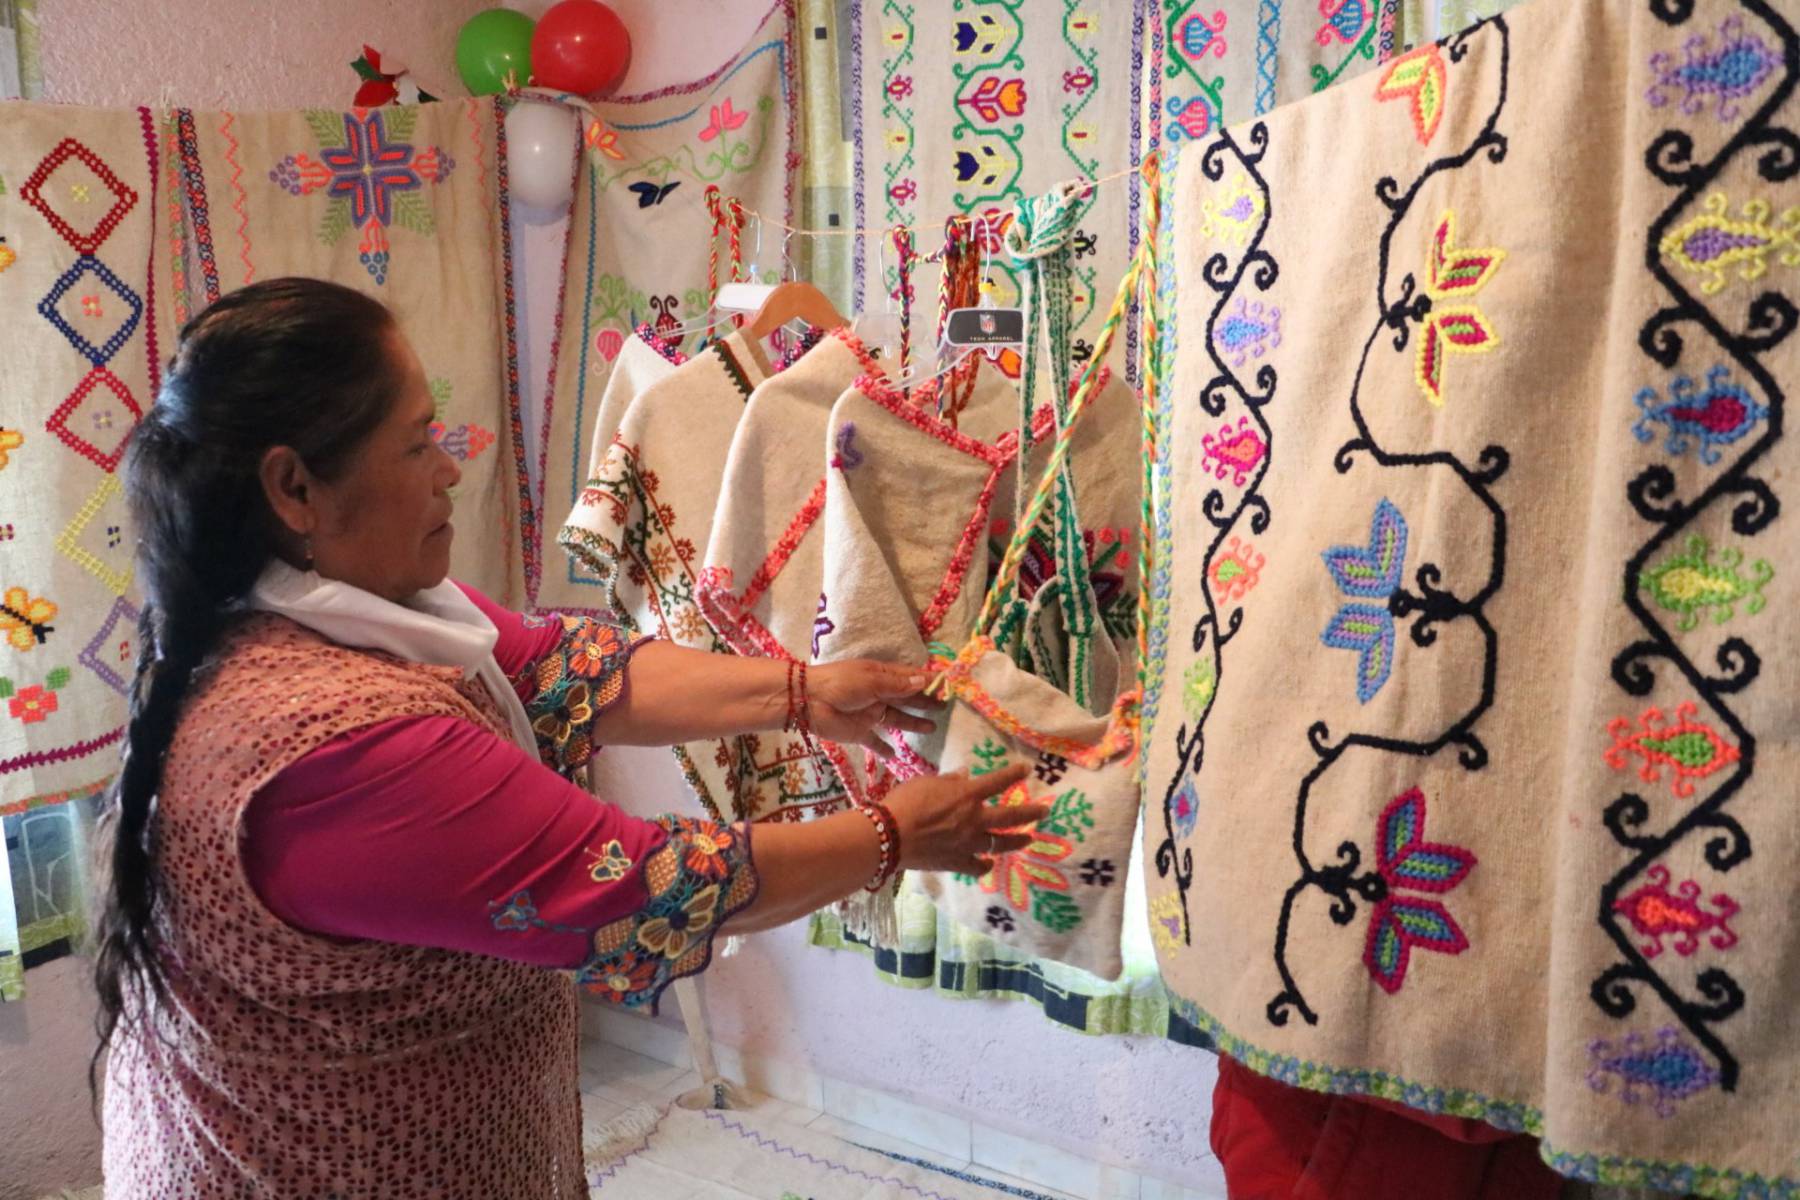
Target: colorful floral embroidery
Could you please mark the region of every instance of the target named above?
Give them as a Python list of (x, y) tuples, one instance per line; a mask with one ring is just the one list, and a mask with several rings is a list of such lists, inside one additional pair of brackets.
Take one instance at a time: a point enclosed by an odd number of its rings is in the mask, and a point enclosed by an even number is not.
[(1458, 846), (1425, 842), (1426, 798), (1416, 786), (1392, 800), (1378, 819), (1376, 832), (1377, 872), (1385, 886), (1385, 894), (1373, 903), (1364, 959), (1371, 976), (1387, 993), (1397, 993), (1404, 984), (1413, 947), (1454, 955), (1460, 954), (1470, 946), (1467, 938), (1442, 903), (1403, 893), (1444, 894), (1458, 886), (1478, 861), (1473, 853)]
[(1714, 549), (1705, 537), (1694, 533), (1686, 539), (1685, 548), (1639, 574), (1639, 585), (1664, 609), (1681, 614), (1679, 628), (1685, 632), (1696, 628), (1703, 613), (1711, 610), (1714, 624), (1724, 624), (1733, 618), (1737, 603), (1744, 600), (1746, 612), (1753, 615), (1762, 611), (1767, 601), (1760, 591), (1773, 577), (1773, 569), (1765, 559), (1751, 563), (1749, 579), (1738, 571), (1743, 562), (1743, 552), (1733, 547), (1720, 548), (1714, 561)]
[(1316, 42), (1323, 47), (1331, 45), (1334, 38), (1345, 46), (1355, 42), (1369, 16), (1367, 0), (1320, 0), (1320, 12), (1325, 21), (1316, 34)]
[(1374, 512), (1367, 546), (1334, 546), (1321, 554), (1338, 589), (1347, 596), (1384, 603), (1344, 603), (1328, 623), (1321, 639), (1327, 646), (1358, 652), (1357, 691), (1359, 701), (1366, 704), (1383, 688), (1391, 672), (1396, 639), (1395, 622), (1386, 602), (1400, 586), (1408, 535), (1407, 523), (1394, 503), (1383, 497)]
[(18, 651), (28, 651), (46, 642), (55, 627), (48, 623), (57, 616), (58, 608), (53, 602), (40, 597), (32, 597), (24, 587), (8, 588), (0, 600), (0, 632), (4, 632), (8, 644)]
[(1208, 577), (1215, 603), (1225, 603), (1241, 599), (1260, 582), (1260, 573), (1266, 562), (1265, 556), (1255, 550), (1251, 544), (1233, 535), (1209, 566)]
[(0, 273), (3, 273), (17, 261), (17, 254), (7, 243), (5, 237), (0, 237)]
[(1170, 801), (1170, 812), (1175, 834), (1183, 838), (1190, 837), (1197, 825), (1199, 806), (1196, 787), (1191, 776), (1186, 776)]
[(305, 115), (321, 149), (317, 161), (304, 153), (287, 155), (268, 172), (270, 180), (296, 198), (323, 191), (328, 201), (317, 234), (326, 245), (334, 245), (351, 229), (361, 230), (360, 261), (376, 284), (385, 284), (391, 255), (386, 230), (392, 224), (428, 237), (435, 233), (435, 219), (422, 191), (426, 183), (442, 183), (455, 167), (454, 159), (436, 146), (420, 150), (407, 142), (416, 124), (417, 110), (409, 107), (373, 109), (355, 108), (346, 113), (309, 109)]
[(543, 919), (528, 890), (520, 890), (503, 902), (495, 901), (488, 904), (490, 920), (496, 930), (508, 932), (521, 932), (532, 929), (538, 929), (556, 933), (584, 934), (586, 931), (576, 927), (554, 924)]
[[(1266, 212), (1266, 202), (1261, 192), (1252, 186), (1247, 173), (1238, 170), (1224, 196), (1216, 198), (1209, 192), (1202, 201), (1198, 231), (1201, 236), (1229, 241), (1239, 246), (1245, 245)], [(1199, 109), (1204, 119), (1207, 106), (1197, 102), (1190, 107)], [(1206, 121), (1202, 118), (1199, 135), (1205, 133)], [(1278, 322), (1280, 310), (1273, 310), (1272, 316)]]
[(1718, 46), (1713, 48), (1706, 34), (1693, 34), (1684, 43), (1685, 61), (1678, 63), (1673, 55), (1660, 51), (1651, 55), (1648, 65), (1657, 80), (1645, 94), (1651, 107), (1660, 108), (1671, 102), (1670, 90), (1680, 89), (1680, 110), (1694, 116), (1705, 109), (1708, 97), (1716, 98), (1715, 115), (1720, 122), (1734, 121), (1740, 113), (1739, 101), (1751, 96), (1782, 62), (1780, 54), (1758, 35), (1745, 32), (1741, 16), (1731, 16), (1724, 21), (1717, 32)]
[(980, 119), (991, 125), (1005, 119), (1022, 117), (1028, 99), (1023, 78), (1002, 79), (999, 75), (991, 75), (983, 78), (972, 93), (957, 100), (958, 104), (972, 108)]
[(1608, 1094), (1613, 1077), (1621, 1082), (1619, 1098), (1629, 1105), (1636, 1105), (1648, 1099), (1656, 1115), (1665, 1119), (1674, 1115), (1676, 1102), (1717, 1084), (1720, 1078), (1698, 1049), (1690, 1043), (1672, 1026), (1658, 1030), (1653, 1042), (1634, 1030), (1616, 1043), (1598, 1038), (1588, 1044), (1589, 1069), (1586, 1082), (1595, 1093)]
[(1160, 950), (1167, 952), (1176, 952), (1182, 949), (1186, 943), (1186, 920), (1179, 892), (1171, 891), (1155, 898), (1149, 905), (1152, 939)]
[(1746, 385), (1731, 381), (1729, 368), (1721, 364), (1708, 369), (1705, 388), (1696, 393), (1696, 382), (1685, 374), (1674, 379), (1669, 388), (1669, 400), (1663, 401), (1654, 387), (1642, 388), (1634, 398), (1642, 416), (1632, 430), (1640, 442), (1649, 443), (1657, 437), (1653, 425), (1667, 429), (1666, 452), (1680, 457), (1691, 445), (1698, 443), (1697, 456), (1708, 465), (1716, 464), (1723, 455), (1718, 447), (1738, 442), (1769, 415), (1767, 408), (1756, 402)]
[(661, 905), (656, 915), (643, 922), (637, 929), (637, 942), (652, 953), (671, 960), (682, 957), (694, 942), (712, 929), (718, 917), (720, 891), (717, 885), (708, 885), (699, 889), (681, 902)]
[(1644, 711), (1635, 723), (1628, 717), (1615, 718), (1606, 728), (1614, 743), (1604, 752), (1604, 761), (1615, 770), (1626, 769), (1634, 755), (1643, 761), (1638, 775), (1646, 782), (1660, 781), (1663, 767), (1671, 770), (1671, 789), (1677, 797), (1686, 798), (1694, 795), (1696, 779), (1704, 778), (1740, 760), (1740, 752), (1711, 727), (1693, 719), (1698, 709), (1695, 701), (1685, 701), (1677, 706), (1671, 721), (1660, 708), (1652, 706)]
[(1474, 295), (1492, 279), (1506, 256), (1503, 250), (1488, 248), (1464, 248), (1453, 246), (1455, 213), (1446, 209), (1427, 248), (1425, 292), (1431, 303), (1423, 314), (1414, 375), (1427, 401), (1439, 407), (1445, 402), (1444, 365), (1448, 353), (1486, 353), (1498, 346), (1501, 340), (1477, 305), (1456, 302)]
[(24, 443), (24, 434), (19, 431), (0, 428), (0, 471), (8, 465), (10, 452), (19, 449)]
[[(1033, 917), (1049, 927), (1062, 932), (1080, 922), (1080, 911), (1074, 904), (1038, 900), (1045, 893), (1066, 893), (1070, 884), (1058, 865), (1073, 855), (1076, 844), (1067, 837), (1045, 830), (1052, 821), (1047, 817), (1033, 832), (1033, 842), (1022, 850), (997, 855), (989, 872), (978, 881), (981, 890), (988, 893), (998, 893), (1017, 911), (1025, 911), (1030, 905)], [(1029, 790), (1023, 782), (1013, 785), (997, 802), (1005, 807), (1023, 805), (1031, 801)]]
[(1214, 11), (1210, 19), (1202, 12), (1187, 12), (1193, 1), (1172, 5), (1168, 21), (1169, 40), (1182, 57), (1169, 64), (1168, 71), (1172, 78), (1183, 68), (1193, 71), (1197, 63), (1207, 54), (1222, 59), (1228, 49), (1224, 35), (1227, 25), (1227, 14), (1222, 10)]
[(1242, 368), (1250, 358), (1260, 358), (1268, 351), (1279, 347), (1281, 338), (1280, 324), (1281, 310), (1240, 294), (1234, 308), (1215, 324), (1214, 338), (1220, 349), (1231, 361), (1233, 367)]
[(427, 428), (433, 440), (452, 456), (462, 462), (472, 461), (497, 441), (495, 433), (473, 423), (451, 426), (446, 423), (447, 408), (451, 397), (451, 382), (445, 379), (433, 378), (429, 385), (433, 396), (436, 418)]
[(1800, 206), (1785, 208), (1771, 224), (1772, 206), (1764, 199), (1754, 198), (1743, 203), (1739, 219), (1728, 217), (1729, 199), (1724, 191), (1715, 191), (1704, 201), (1701, 212), (1668, 232), (1660, 242), (1660, 252), (1679, 268), (1702, 277), (1700, 291), (1713, 296), (1727, 285), (1726, 270), (1736, 265), (1740, 279), (1747, 282), (1761, 278), (1768, 270), (1772, 253), (1783, 266), (1800, 265)]
[(593, 861), (588, 874), (595, 883), (611, 883), (624, 878), (633, 865), (633, 861), (625, 852), (622, 842), (613, 838), (597, 853), (589, 849), (588, 854)]
[(1378, 101), (1407, 99), (1409, 115), (1418, 141), (1427, 146), (1435, 136), (1445, 110), (1447, 87), (1447, 68), (1439, 46), (1432, 44), (1394, 59), (1379, 78), (1375, 94)]
[(0, 676), (0, 700), (7, 701), (10, 715), (24, 725), (41, 723), (58, 710), (57, 692), (68, 684), (71, 672), (65, 667), (58, 667), (50, 672), (42, 685), (32, 685), (18, 690), (11, 679)]
[(1241, 416), (1234, 427), (1231, 423), (1223, 424), (1217, 432), (1202, 436), (1202, 464), (1210, 464), (1217, 479), (1224, 480), (1229, 473), (1235, 487), (1242, 487), (1267, 454), (1267, 446), (1260, 433), (1247, 416)]
[(593, 753), (592, 726), (595, 720), (623, 694), (631, 647), (615, 625), (590, 617), (560, 616), (564, 634), (556, 647), (526, 672), (532, 688), (526, 706), (544, 763), (569, 776), (585, 765)]
[(1216, 685), (1216, 668), (1211, 655), (1194, 660), (1184, 672), (1182, 697), (1183, 707), (1190, 720), (1198, 721), (1203, 717), (1215, 691)]
[(710, 105), (710, 119), (708, 124), (697, 133), (698, 139), (704, 143), (719, 137), (724, 133), (734, 131), (742, 127), (749, 119), (749, 112), (736, 111), (730, 98), (726, 97), (720, 104)]
[(1669, 888), (1672, 876), (1665, 866), (1657, 863), (1647, 871), (1648, 882), (1614, 903), (1613, 909), (1628, 919), (1639, 934), (1648, 938), (1639, 945), (1646, 958), (1655, 958), (1664, 949), (1662, 938), (1671, 936), (1673, 948), (1683, 957), (1691, 956), (1700, 947), (1700, 934), (1712, 931), (1708, 940), (1715, 949), (1728, 949), (1739, 940), (1727, 921), (1740, 910), (1736, 900), (1724, 893), (1716, 893), (1710, 899), (1714, 912), (1700, 906), (1701, 885), (1691, 879), (1682, 881), (1672, 894)]

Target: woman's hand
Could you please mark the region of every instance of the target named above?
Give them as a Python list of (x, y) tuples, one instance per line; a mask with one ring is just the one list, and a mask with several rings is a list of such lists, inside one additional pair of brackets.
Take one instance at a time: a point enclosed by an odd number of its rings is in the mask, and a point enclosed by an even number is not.
[(931, 677), (927, 670), (863, 659), (811, 666), (807, 674), (808, 717), (813, 731), (820, 737), (837, 743), (866, 745), (885, 753), (888, 749), (876, 732), (883, 727), (905, 732), (930, 733), (935, 729), (935, 722), (902, 709), (935, 707), (939, 704), (922, 692)]
[(901, 864), (902, 868), (954, 872), (982, 876), (992, 869), (994, 855), (1022, 850), (1032, 842), (1031, 827), (1049, 814), (1050, 805), (1034, 802), (1011, 804), (989, 802), (1025, 778), (1030, 768), (1023, 764), (972, 778), (963, 773), (913, 779), (895, 788), (885, 800), (900, 828)]

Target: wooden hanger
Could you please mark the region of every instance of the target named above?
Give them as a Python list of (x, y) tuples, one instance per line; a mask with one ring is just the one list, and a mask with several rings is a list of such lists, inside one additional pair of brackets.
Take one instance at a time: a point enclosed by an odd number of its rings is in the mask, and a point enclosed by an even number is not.
[(744, 327), (745, 336), (760, 341), (796, 319), (822, 330), (840, 328), (848, 323), (826, 296), (818, 287), (808, 282), (792, 281), (778, 284)]

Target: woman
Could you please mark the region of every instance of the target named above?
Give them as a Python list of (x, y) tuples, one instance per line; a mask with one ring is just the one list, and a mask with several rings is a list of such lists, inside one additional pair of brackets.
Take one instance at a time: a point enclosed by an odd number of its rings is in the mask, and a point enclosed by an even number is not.
[(456, 462), (432, 441), (433, 403), (420, 362), (383, 306), (359, 292), (293, 278), (251, 285), (215, 303), (187, 325), (160, 397), (132, 439), (127, 475), (147, 602), (124, 761), (105, 821), (110, 863), (98, 958), (108, 1194), (134, 1196), (581, 1197), (575, 984), (624, 1005), (651, 1004), (673, 978), (703, 969), (719, 932), (770, 929), (907, 868), (985, 872), (987, 855), (1024, 847), (1027, 836), (997, 828), (1036, 821), (1044, 810), (986, 805), (1022, 773), (914, 781), (874, 809), (754, 831), (745, 826), (682, 818), (632, 819), (568, 781), (595, 743), (665, 743), (797, 725), (839, 742), (875, 738), (881, 725), (928, 730), (930, 722), (901, 711), (925, 680), (915, 668), (854, 661), (795, 676), (774, 661), (715, 657), (654, 641), (634, 646), (601, 621), (524, 619), (447, 580)]

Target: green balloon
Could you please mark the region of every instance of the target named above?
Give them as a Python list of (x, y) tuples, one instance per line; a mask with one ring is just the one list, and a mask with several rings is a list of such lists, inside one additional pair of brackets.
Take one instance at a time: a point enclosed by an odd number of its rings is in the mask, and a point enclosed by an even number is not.
[(506, 9), (492, 9), (473, 16), (459, 31), (455, 54), (459, 75), (473, 96), (504, 92), (509, 72), (517, 86), (527, 85), (530, 75), (530, 51), (534, 22), (522, 13)]

